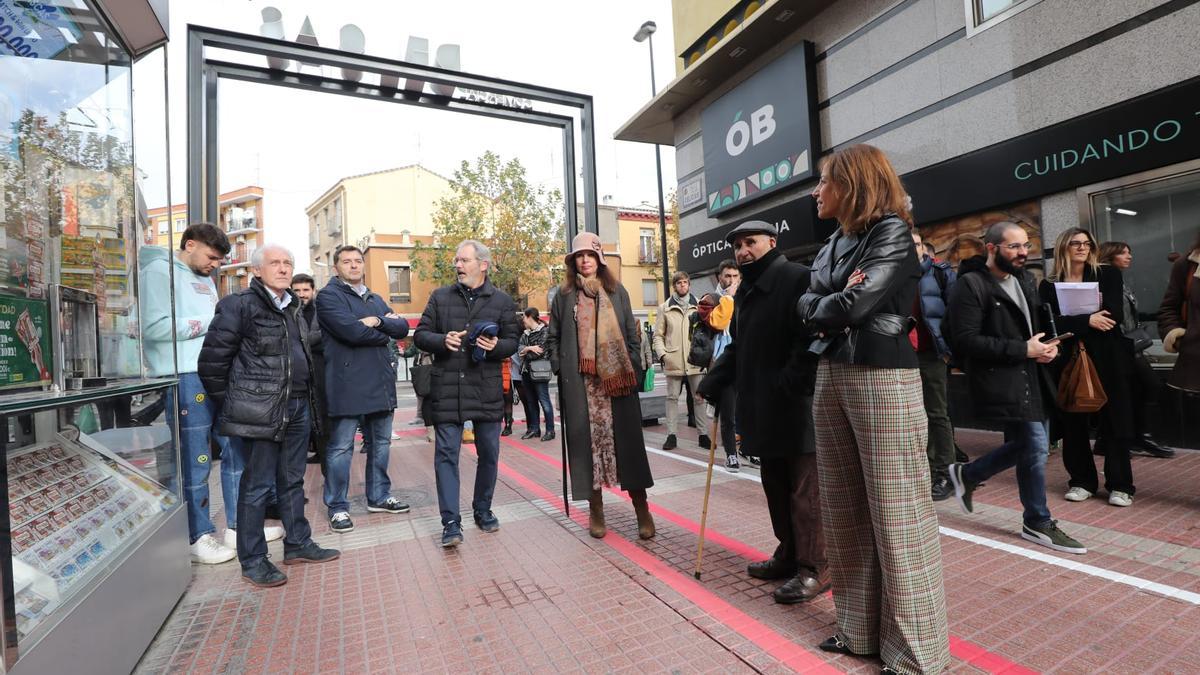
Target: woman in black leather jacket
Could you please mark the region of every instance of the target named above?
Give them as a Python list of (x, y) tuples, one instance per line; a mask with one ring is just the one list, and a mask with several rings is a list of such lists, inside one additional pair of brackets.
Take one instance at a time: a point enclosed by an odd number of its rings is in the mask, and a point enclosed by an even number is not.
[(819, 646), (823, 650), (856, 655), (879, 654), (886, 665), (884, 672), (940, 673), (950, 661), (937, 517), (932, 506), (926, 446), (928, 432), (917, 359), (907, 335), (912, 323), (910, 314), (921, 273), (910, 233), (911, 215), (900, 180), (884, 154), (870, 145), (855, 145), (823, 158), (820, 181), (813, 193), (819, 218), (835, 218), (840, 225), (815, 259), (809, 289), (798, 302), (798, 313), (812, 331), (820, 335), (810, 349), (822, 355), (817, 373), (814, 412), (821, 503), (839, 632)]

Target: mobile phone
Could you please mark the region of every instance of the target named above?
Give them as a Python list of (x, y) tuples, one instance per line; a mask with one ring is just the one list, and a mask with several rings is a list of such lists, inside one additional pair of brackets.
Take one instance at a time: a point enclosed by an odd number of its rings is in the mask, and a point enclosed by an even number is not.
[(1045, 344), (1054, 344), (1067, 339), (1074, 337), (1074, 334), (1070, 332), (1066, 332), (1050, 337), (1043, 337), (1041, 341)]

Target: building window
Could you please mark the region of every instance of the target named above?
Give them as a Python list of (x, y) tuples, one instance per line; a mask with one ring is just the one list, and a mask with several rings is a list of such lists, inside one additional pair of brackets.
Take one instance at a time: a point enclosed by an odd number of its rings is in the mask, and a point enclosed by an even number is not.
[(1080, 189), (1082, 205), (1090, 209), (1091, 229), (1098, 242), (1119, 241), (1128, 244), (1133, 253), (1133, 265), (1122, 273), (1124, 282), (1138, 300), (1139, 321), (1153, 321), (1167, 287), (1169, 258), (1171, 254), (1186, 255), (1196, 235), (1196, 223), (1200, 221), (1200, 162), (1188, 162), (1185, 167), (1170, 167)]
[(183, 232), (186, 228), (186, 218), (176, 218), (174, 222), (175, 224), (175, 232)]
[(652, 264), (657, 262), (654, 243), (654, 231), (651, 229), (641, 229), (639, 236), (639, 263), (644, 264)]
[(642, 283), (643, 306), (649, 307), (658, 305), (657, 293), (658, 285), (657, 280), (651, 279), (644, 279)]
[(387, 269), (388, 273), (389, 295), (389, 301), (396, 303), (407, 303), (411, 301), (411, 269), (408, 265), (402, 266), (393, 266), (389, 265)]
[(1042, 0), (964, 0), (966, 5), (968, 36), (999, 23), (1036, 4)]
[(246, 229), (253, 229), (257, 227), (256, 214), (256, 208), (252, 206), (245, 208), (233, 207), (228, 211), (227, 231), (236, 231)]
[(164, 218), (158, 222), (157, 230), (159, 234), (167, 234), (170, 222), (169, 218)]

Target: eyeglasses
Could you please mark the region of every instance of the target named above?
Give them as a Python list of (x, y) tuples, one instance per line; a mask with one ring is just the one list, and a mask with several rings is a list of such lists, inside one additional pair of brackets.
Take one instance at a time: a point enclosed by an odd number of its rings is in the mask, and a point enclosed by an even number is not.
[(1089, 241), (1069, 241), (1067, 245), (1070, 247), (1078, 250), (1091, 249), (1093, 244)]
[(464, 264), (475, 262), (476, 258), (465, 258), (457, 257), (453, 259), (453, 264), (463, 263)]
[(1030, 251), (1034, 248), (1031, 243), (1025, 242), (1027, 243), (1017, 243), (1005, 244), (1001, 246), (1001, 247), (1010, 251), (1017, 251), (1019, 250)]

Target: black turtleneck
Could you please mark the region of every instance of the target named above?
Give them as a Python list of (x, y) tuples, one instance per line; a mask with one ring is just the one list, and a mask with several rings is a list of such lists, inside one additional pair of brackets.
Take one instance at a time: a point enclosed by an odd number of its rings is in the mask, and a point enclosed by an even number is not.
[(773, 248), (756, 261), (739, 265), (739, 269), (743, 278), (743, 281), (752, 284), (761, 276), (774, 260), (782, 255), (781, 251), (777, 248)]

